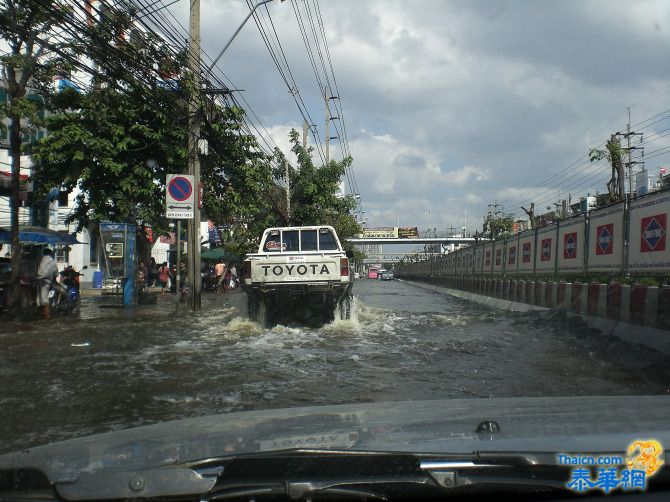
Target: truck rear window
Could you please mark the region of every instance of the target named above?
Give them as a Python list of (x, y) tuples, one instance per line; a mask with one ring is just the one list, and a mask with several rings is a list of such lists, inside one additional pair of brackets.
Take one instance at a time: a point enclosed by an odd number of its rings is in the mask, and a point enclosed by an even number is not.
[(319, 250), (338, 250), (337, 242), (334, 236), (330, 230), (326, 228), (321, 228), (323, 229), (319, 229)]
[(317, 242), (317, 230), (301, 230), (301, 251), (318, 251)]
[(300, 250), (299, 243), (299, 230), (283, 230), (282, 233), (282, 246), (284, 251), (289, 252), (294, 252)]
[(263, 252), (288, 252), (330, 250), (338, 250), (338, 244), (332, 232), (325, 227), (320, 229), (290, 230), (273, 230), (268, 233), (263, 244)]
[(266, 252), (278, 252), (282, 250), (280, 239), (280, 235), (279, 231), (273, 231), (275, 232), (270, 232), (267, 236), (262, 249)]

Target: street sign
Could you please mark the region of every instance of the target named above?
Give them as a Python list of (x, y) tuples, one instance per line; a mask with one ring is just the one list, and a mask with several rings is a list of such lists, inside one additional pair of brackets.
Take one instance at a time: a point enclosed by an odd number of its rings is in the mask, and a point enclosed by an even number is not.
[(166, 218), (171, 219), (190, 219), (194, 217), (194, 212), (195, 194), (193, 176), (189, 175), (172, 174), (167, 176), (166, 181)]

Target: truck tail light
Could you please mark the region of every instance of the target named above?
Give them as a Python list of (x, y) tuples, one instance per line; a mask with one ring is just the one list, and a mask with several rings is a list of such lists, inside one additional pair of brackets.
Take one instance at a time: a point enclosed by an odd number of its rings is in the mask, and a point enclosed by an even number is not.
[(251, 279), (251, 261), (247, 260), (246, 259), (243, 263), (243, 278), (246, 279)]
[(348, 258), (341, 258), (340, 263), (340, 272), (341, 276), (349, 276), (349, 262)]

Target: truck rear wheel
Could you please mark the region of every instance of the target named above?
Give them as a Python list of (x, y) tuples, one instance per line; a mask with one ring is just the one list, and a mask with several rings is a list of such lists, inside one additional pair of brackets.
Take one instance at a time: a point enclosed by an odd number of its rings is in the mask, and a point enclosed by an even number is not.
[(263, 327), (267, 326), (266, 325), (267, 319), (267, 309), (265, 303), (261, 297), (253, 294), (248, 296), (247, 304), (248, 312), (248, 317), (250, 321), (255, 322), (259, 324)]
[(351, 318), (352, 296), (351, 292), (349, 290), (346, 294), (341, 297), (338, 304), (340, 319), (347, 320)]

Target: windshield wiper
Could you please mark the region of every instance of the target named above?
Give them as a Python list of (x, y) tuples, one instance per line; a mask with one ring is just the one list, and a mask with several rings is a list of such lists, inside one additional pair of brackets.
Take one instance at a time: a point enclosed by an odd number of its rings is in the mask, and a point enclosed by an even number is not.
[(450, 492), (467, 491), (479, 486), (495, 486), (501, 489), (512, 488), (517, 491), (522, 487), (529, 489), (564, 490), (568, 470), (559, 466), (542, 464), (542, 456), (510, 453), (494, 455), (474, 453), (470, 455), (437, 456), (395, 453), (375, 453), (296, 450), (239, 457), (227, 462), (215, 486), (203, 499), (211, 501), (235, 499), (241, 497), (283, 496), (291, 500), (303, 500), (309, 497), (343, 496), (376, 500), (387, 500), (396, 498), (443, 497)]
[(175, 465), (135, 470), (120, 470), (102, 469), (92, 472), (82, 472), (74, 481), (54, 484), (59, 496), (67, 500), (92, 500), (163, 497), (197, 497), (204, 501), (242, 499), (285, 498), (291, 500), (344, 497), (377, 500), (424, 498), (480, 493), (490, 488), (500, 492), (522, 493), (543, 491), (565, 493), (570, 468), (556, 464), (555, 455), (550, 453), (538, 454), (511, 453), (431, 454), (318, 450), (285, 450), (216, 458)]

